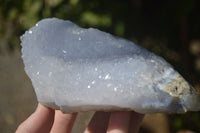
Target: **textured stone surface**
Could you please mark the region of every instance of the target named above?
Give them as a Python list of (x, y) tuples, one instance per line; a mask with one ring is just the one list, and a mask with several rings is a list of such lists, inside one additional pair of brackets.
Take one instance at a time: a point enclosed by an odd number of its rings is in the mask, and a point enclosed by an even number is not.
[(110, 34), (92, 28), (86, 29), (81, 28), (69, 21), (65, 21), (54, 18), (50, 19), (45, 19), (39, 22), (21, 37), (22, 43), (22, 56), (25, 66), (25, 70), (32, 82), (39, 102), (53, 108), (61, 109), (64, 112), (75, 112), (93, 110), (134, 110), (141, 113), (166, 112), (184, 112), (188, 110), (196, 111), (200, 109), (200, 98), (196, 90), (189, 85), (182, 77), (179, 73), (174, 70), (171, 65), (167, 63), (164, 59), (154, 54), (127, 40), (121, 38), (115, 37)]

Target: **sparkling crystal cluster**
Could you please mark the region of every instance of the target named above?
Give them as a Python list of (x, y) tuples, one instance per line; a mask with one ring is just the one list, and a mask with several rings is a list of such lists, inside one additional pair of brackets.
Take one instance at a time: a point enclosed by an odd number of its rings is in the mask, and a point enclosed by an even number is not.
[(93, 28), (85, 29), (78, 26), (69, 21), (66, 21), (54, 18), (46, 19), (39, 22), (21, 37), (22, 52), (22, 56), (25, 66), (25, 70), (32, 82), (39, 102), (53, 108), (60, 109), (64, 112), (75, 112), (93, 110), (103, 110), (107, 111), (116, 110), (134, 110), (141, 113), (168, 112), (185, 112), (188, 110), (195, 111), (200, 109), (200, 97), (195, 89), (188, 84), (179, 73), (174, 70), (171, 65), (167, 63), (164, 59), (152, 53), (130, 41), (120, 38)]

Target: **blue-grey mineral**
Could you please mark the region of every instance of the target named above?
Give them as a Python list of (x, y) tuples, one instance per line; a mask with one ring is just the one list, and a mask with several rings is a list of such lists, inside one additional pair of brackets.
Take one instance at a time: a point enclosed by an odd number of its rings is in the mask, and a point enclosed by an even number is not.
[(169, 112), (182, 113), (188, 111), (195, 111), (200, 110), (200, 96), (194, 88), (189, 85), (187, 81), (169, 64), (162, 58), (152, 53), (130, 41), (112, 35), (93, 28), (86, 29), (82, 28), (71, 22), (54, 18), (41, 20), (21, 37), (22, 52), (22, 56), (27, 74), (31, 80), (33, 85), (39, 102), (52, 108), (59, 109), (65, 112), (76, 112), (94, 110), (103, 110), (107, 111), (118, 110), (133, 110), (140, 113)]

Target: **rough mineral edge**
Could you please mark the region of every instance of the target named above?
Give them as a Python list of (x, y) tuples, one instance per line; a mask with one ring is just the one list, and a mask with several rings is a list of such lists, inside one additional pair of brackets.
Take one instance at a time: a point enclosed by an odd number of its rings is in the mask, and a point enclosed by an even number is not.
[(22, 43), (22, 56), (25, 66), (25, 71), (30, 78), (34, 87), (39, 102), (43, 104), (56, 109), (60, 109), (64, 112), (74, 112), (94, 110), (102, 110), (106, 111), (119, 110), (134, 110), (140, 113), (169, 112), (185, 112), (188, 110), (195, 111), (200, 110), (200, 99), (199, 95), (195, 89), (189, 85), (181, 75), (173, 69), (171, 65), (167, 63), (164, 59), (154, 54), (127, 40), (121, 38), (115, 37), (110, 34), (92, 28), (84, 29), (68, 21), (53, 18), (51, 19), (43, 19), (21, 37)]

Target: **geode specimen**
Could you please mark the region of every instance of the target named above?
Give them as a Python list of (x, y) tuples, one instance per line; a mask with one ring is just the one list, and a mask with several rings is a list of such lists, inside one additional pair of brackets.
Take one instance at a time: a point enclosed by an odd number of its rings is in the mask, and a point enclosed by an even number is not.
[(114, 110), (133, 110), (142, 113), (167, 112), (177, 112), (196, 111), (200, 109), (200, 97), (196, 90), (187, 83), (184, 78), (167, 63), (164, 59), (129, 41), (92, 28), (87, 29), (81, 28), (69, 21), (65, 21), (54, 18), (49, 19), (45, 19), (39, 22), (21, 37), (22, 52), (22, 56), (25, 66), (25, 71), (30, 78), (34, 87), (39, 102), (50, 107), (61, 110), (64, 112), (76, 112), (94, 110), (103, 110), (107, 111)]

